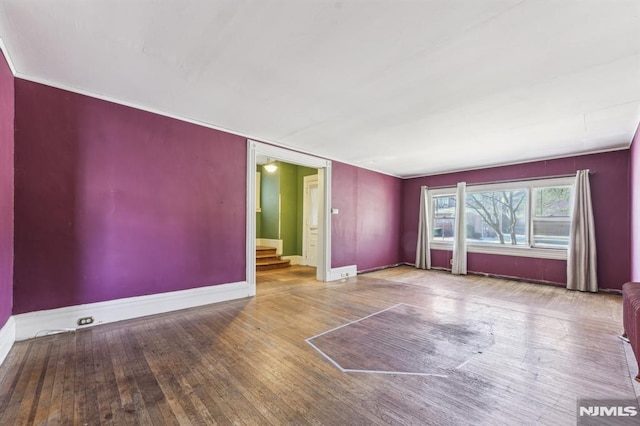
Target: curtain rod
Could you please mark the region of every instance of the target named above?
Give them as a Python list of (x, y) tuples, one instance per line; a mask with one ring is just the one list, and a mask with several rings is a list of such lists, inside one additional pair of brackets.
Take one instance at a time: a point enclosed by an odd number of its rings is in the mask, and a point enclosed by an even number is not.
[[(519, 182), (523, 182), (537, 180), (554, 179), (559, 178), (576, 177), (576, 172), (571, 174), (567, 174), (555, 175), (539, 177), (533, 177), (517, 179), (509, 180), (500, 180), (481, 182), (468, 184), (467, 186), (475, 186), (495, 184), (506, 183)], [(452, 188), (456, 188), (456, 183), (451, 185), (447, 185), (432, 187), (427, 185), (429, 190)], [(589, 170), (589, 175), (593, 175), (597, 172)]]

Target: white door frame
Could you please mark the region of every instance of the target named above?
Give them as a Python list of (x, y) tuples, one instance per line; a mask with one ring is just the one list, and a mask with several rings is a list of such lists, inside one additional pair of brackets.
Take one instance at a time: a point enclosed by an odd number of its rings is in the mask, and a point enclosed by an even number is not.
[[(318, 186), (319, 174), (304, 176), (303, 180), (304, 184), (303, 186), (304, 190), (303, 197), (303, 211), (302, 248), (302, 265), (309, 265), (308, 246), (307, 246), (309, 237), (308, 230), (308, 226), (307, 222), (310, 211), (310, 193), (308, 192), (309, 182), (314, 182)], [(317, 252), (314, 261), (317, 265)], [(316, 264), (311, 266), (317, 266)]]
[(247, 201), (246, 232), (246, 278), (249, 288), (249, 295), (253, 297), (256, 293), (256, 261), (255, 257), (256, 241), (256, 178), (257, 156), (261, 155), (284, 162), (318, 169), (318, 186), (320, 202), (320, 208), (318, 220), (318, 253), (316, 278), (320, 281), (328, 281), (331, 276), (331, 216), (330, 211), (331, 201), (331, 161), (305, 154), (247, 139), (247, 192), (246, 197)]

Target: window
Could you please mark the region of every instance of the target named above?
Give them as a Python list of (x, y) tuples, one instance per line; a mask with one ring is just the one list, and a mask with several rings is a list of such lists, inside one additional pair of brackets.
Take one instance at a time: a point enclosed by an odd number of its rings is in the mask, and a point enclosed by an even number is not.
[(532, 230), (532, 245), (537, 247), (564, 248), (568, 247), (570, 228), (570, 204), (571, 186), (552, 186), (550, 187), (541, 187), (533, 189)]
[[(569, 240), (571, 194), (574, 177), (482, 185), (467, 185), (465, 204), (465, 222), (467, 251), (518, 255), (537, 257), (565, 258)], [(431, 240), (434, 248), (450, 248), (454, 238), (456, 197), (454, 188), (429, 190), (431, 206), (432, 234)]]
[(436, 196), (432, 198), (433, 208), (433, 240), (444, 241), (453, 241), (454, 231), (456, 196), (446, 195), (444, 196)]
[(466, 198), (466, 228), (467, 234), (466, 238), (468, 243), (476, 242), (483, 243), (521, 245), (528, 245), (527, 220), (527, 191), (522, 189), (510, 190), (484, 192), (474, 192), (468, 191)]

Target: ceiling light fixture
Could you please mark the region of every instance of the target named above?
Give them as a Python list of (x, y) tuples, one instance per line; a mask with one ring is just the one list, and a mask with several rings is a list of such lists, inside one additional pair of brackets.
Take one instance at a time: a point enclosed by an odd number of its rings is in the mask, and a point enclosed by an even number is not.
[(278, 167), (275, 161), (273, 161), (263, 165), (263, 168), (269, 173), (274, 173), (278, 168)]

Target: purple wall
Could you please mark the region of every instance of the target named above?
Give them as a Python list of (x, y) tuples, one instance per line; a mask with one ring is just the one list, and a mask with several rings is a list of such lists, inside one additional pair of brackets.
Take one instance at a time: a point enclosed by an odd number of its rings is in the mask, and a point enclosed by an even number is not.
[[(629, 229), (630, 218), (629, 183), (629, 150), (588, 155), (499, 167), (467, 171), (405, 180), (403, 188), (402, 246), (402, 257), (405, 262), (414, 263), (417, 232), (419, 196), (419, 189), (422, 184), (432, 187), (453, 186), (460, 181), (465, 181), (469, 184), (496, 181), (570, 174), (581, 169), (589, 169), (595, 172), (591, 177), (591, 184), (598, 251), (598, 271), (600, 287), (604, 289), (621, 289), (622, 284), (629, 280), (631, 240)], [(553, 283), (566, 283), (566, 261), (527, 258), (510, 256), (468, 253), (468, 270), (473, 271)], [(431, 263), (435, 266), (449, 268), (451, 253), (433, 250)]]
[(22, 80), (16, 79), (15, 261), (14, 314), (60, 307), (245, 280), (246, 142), (243, 138), (134, 109)]
[(631, 245), (631, 281), (640, 282), (640, 123), (631, 146), (631, 172), (630, 176), (631, 184), (631, 216), (632, 220)]
[[(182, 122), (165, 117), (30, 82), (16, 79), (16, 193), (14, 314), (245, 280), (246, 143), (244, 138)], [(401, 180), (341, 163), (333, 163), (333, 207), (340, 208), (340, 215), (333, 216), (332, 251), (333, 268), (357, 263), (359, 271), (400, 263), (399, 247)]]
[(0, 329), (5, 325), (12, 312), (13, 292), (13, 272), (14, 246), (13, 241), (14, 229), (14, 110), (15, 106), (14, 93), (14, 78), (6, 61), (0, 50)]
[(402, 180), (397, 178), (337, 162), (332, 163), (332, 207), (339, 209), (339, 215), (332, 215), (332, 268), (356, 264), (359, 272), (401, 263), (399, 252), (400, 240), (401, 197)]

